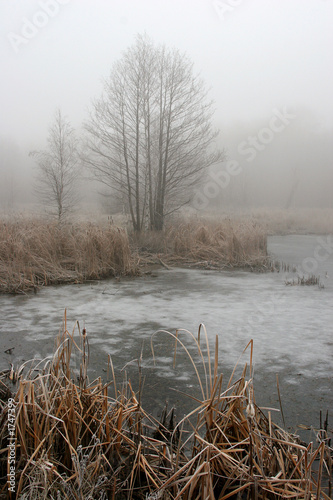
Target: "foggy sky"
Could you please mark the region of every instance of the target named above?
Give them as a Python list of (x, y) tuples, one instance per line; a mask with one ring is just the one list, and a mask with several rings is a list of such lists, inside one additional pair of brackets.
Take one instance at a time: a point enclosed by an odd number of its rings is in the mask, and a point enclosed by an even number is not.
[[(259, 127), (267, 124), (276, 110), (286, 109), (295, 116), (301, 131), (304, 111), (312, 116), (317, 134), (323, 132), (326, 137), (332, 133), (333, 99), (332, 95), (333, 81), (332, 49), (333, 45), (333, 0), (327, 0), (172, 0), (168, 1), (156, 0), (0, 0), (0, 51), (2, 75), (0, 83), (1, 116), (0, 131), (1, 144), (7, 143), (19, 150), (23, 177), (31, 175), (31, 162), (27, 157), (28, 151), (45, 147), (47, 131), (57, 106), (79, 132), (86, 117), (91, 100), (101, 94), (102, 79), (108, 76), (112, 65), (133, 42), (137, 33), (147, 33), (155, 42), (161, 42), (187, 53), (195, 64), (195, 69), (204, 78), (216, 104), (215, 124), (221, 130), (220, 145), (225, 147), (230, 154), (250, 134), (256, 135)], [(2, 184), (13, 163), (1, 161)], [(324, 163), (332, 164), (332, 152), (325, 143)], [(276, 158), (277, 142), (273, 152)]]

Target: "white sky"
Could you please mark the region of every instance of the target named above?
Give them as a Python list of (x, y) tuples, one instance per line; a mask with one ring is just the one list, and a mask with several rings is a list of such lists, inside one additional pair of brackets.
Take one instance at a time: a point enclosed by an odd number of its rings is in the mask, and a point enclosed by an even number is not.
[[(0, 0), (0, 51), (2, 75), (0, 86), (1, 114), (0, 137), (13, 140), (24, 150), (44, 148), (48, 129), (56, 107), (59, 105), (74, 127), (79, 128), (86, 116), (91, 99), (100, 95), (102, 88), (101, 79), (109, 74), (112, 64), (133, 41), (136, 34), (146, 32), (155, 42), (162, 42), (186, 52), (211, 89), (211, 94), (216, 102), (216, 124), (226, 126), (234, 121), (247, 122), (269, 118), (274, 107), (301, 107), (310, 109), (325, 126), (332, 127), (333, 105), (333, 66), (332, 62), (333, 34), (333, 0), (190, 0), (94, 0)], [(27, 38), (27, 21), (46, 25), (35, 28), (35, 35)], [(53, 3), (53, 18), (42, 9)]]

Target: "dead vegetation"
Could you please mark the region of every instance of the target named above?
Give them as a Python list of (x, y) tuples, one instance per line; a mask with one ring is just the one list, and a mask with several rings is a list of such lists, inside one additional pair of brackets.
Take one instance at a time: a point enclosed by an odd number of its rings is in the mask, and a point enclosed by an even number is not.
[(266, 234), (257, 223), (249, 222), (237, 222), (227, 218), (217, 221), (212, 221), (193, 219), (188, 222), (178, 221), (171, 224), (162, 232), (151, 232), (146, 235), (139, 236), (134, 242), (137, 246), (140, 262), (156, 262), (160, 260), (169, 265), (182, 265), (200, 267), (211, 269), (242, 267), (257, 269), (267, 267), (268, 263)]
[(0, 221), (0, 293), (23, 293), (34, 290), (46, 285), (64, 283), (78, 283), (88, 280), (114, 276), (121, 274), (128, 274), (134, 271), (127, 234), (123, 229), (111, 226), (102, 228), (92, 224), (61, 224), (39, 220), (27, 220), (23, 218), (11, 221)]
[(301, 234), (331, 234), (333, 230), (333, 212), (332, 208), (323, 209), (317, 208), (291, 208), (289, 209), (260, 208), (252, 210), (250, 216), (248, 212), (239, 218), (247, 220), (249, 216), (253, 219), (270, 235)]
[(307, 276), (297, 276), (297, 280), (296, 278), (290, 279), (286, 279), (284, 283), (288, 286), (298, 286), (296, 285), (305, 286), (318, 286), (318, 288), (323, 289), (324, 287), (320, 279), (320, 276), (317, 276), (313, 274), (311, 274)]
[[(218, 360), (218, 338), (216, 338), (215, 353), (211, 354), (207, 335), (203, 326), (199, 327), (198, 338), (183, 330), (168, 334), (175, 340), (175, 363), (177, 349), (184, 349), (193, 368), (197, 380), (198, 394), (193, 400), (197, 407), (176, 424), (173, 412), (164, 415), (161, 422), (156, 421), (141, 405), (141, 392), (134, 393), (130, 380), (116, 381), (111, 358), (109, 360), (110, 382), (105, 384), (100, 377), (89, 383), (87, 372), (89, 354), (87, 333), (76, 324), (72, 332), (67, 331), (66, 315), (53, 358), (31, 367), (23, 366), (19, 368), (17, 386), (12, 396), (15, 401), (15, 480), (17, 497), (24, 499), (138, 499), (201, 500), (254, 499), (258, 500), (286, 498), (304, 500), (332, 498), (331, 497), (332, 450), (328, 427), (318, 430), (318, 445), (301, 443), (298, 437), (283, 430), (272, 421), (271, 411), (267, 409), (267, 415), (256, 405), (252, 372), (253, 341), (249, 342), (243, 353), (248, 354), (249, 361), (240, 372), (237, 364), (225, 388)], [(7, 498), (7, 465), (10, 452), (8, 444), (8, 395), (1, 392), (0, 460), (1, 496)], [(190, 354), (188, 347), (195, 344), (201, 366)], [(71, 368), (76, 357), (79, 367), (75, 376)], [(151, 339), (153, 352), (155, 337)], [(328, 486), (323, 488), (323, 478)]]
[(134, 275), (153, 264), (164, 265), (189, 265), (214, 269), (224, 267), (256, 267), (267, 264), (266, 236), (257, 224), (235, 224), (226, 219), (216, 223), (194, 220), (187, 223), (175, 222), (167, 227), (164, 231), (142, 233), (138, 236), (131, 236), (131, 244), (125, 229), (109, 224), (99, 224), (85, 223), (69, 224), (19, 218), (11, 221), (0, 221), (0, 293), (25, 293), (29, 291), (36, 291), (42, 286), (64, 283), (77, 283), (128, 274)]

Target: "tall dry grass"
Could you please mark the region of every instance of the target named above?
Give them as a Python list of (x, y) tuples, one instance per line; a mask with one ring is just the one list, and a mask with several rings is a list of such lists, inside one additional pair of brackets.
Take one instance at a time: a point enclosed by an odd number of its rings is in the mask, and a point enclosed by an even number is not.
[[(322, 209), (316, 208), (311, 209), (307, 208), (299, 209), (295, 208), (287, 209), (258, 209), (251, 210), (250, 217), (258, 222), (265, 230), (269, 235), (300, 234), (332, 234), (333, 230), (333, 208)], [(249, 214), (242, 216), (248, 218)]]
[(205, 212), (203, 216), (206, 220), (215, 221), (218, 219), (229, 217), (236, 223), (251, 224), (256, 223), (269, 235), (306, 234), (332, 234), (333, 230), (333, 208), (292, 208), (286, 209), (274, 207), (250, 207), (248, 208), (230, 209), (210, 211)]
[[(158, 423), (141, 405), (141, 392), (134, 393), (130, 379), (120, 382), (115, 379), (111, 358), (109, 364), (111, 382), (105, 385), (99, 377), (90, 383), (87, 376), (89, 356), (87, 333), (76, 324), (72, 332), (67, 330), (66, 316), (53, 358), (30, 369), (26, 366), (20, 367), (18, 385), (14, 395), (16, 419), (16, 495), (23, 499), (154, 499), (184, 500), (271, 499), (287, 498), (300, 500), (329, 499), (331, 494), (321, 486), (326, 470), (331, 472), (332, 451), (326, 430), (318, 431), (318, 446), (302, 444), (295, 435), (287, 433), (273, 422), (269, 410), (267, 417), (255, 402), (252, 361), (253, 341), (249, 343), (243, 354), (249, 352), (249, 360), (238, 376), (236, 367), (225, 387), (219, 367), (217, 338), (214, 352), (210, 353), (210, 347), (205, 329), (201, 325), (197, 338), (185, 330), (169, 335), (175, 339), (175, 363), (178, 349), (185, 349), (197, 380), (198, 393), (194, 400), (196, 408), (175, 425), (173, 413)], [(2, 479), (1, 497), (6, 498), (7, 491), (6, 478), (9, 453), (7, 417), (8, 404), (4, 395), (1, 400), (0, 431), (0, 475)], [(196, 347), (202, 367), (201, 376), (198, 367), (199, 363), (189, 354), (187, 336)], [(80, 367), (77, 378), (73, 374), (70, 367), (73, 355), (79, 356)]]
[(236, 222), (226, 219), (216, 222), (201, 221), (194, 219), (188, 222), (176, 221), (168, 225), (163, 232), (145, 232), (139, 235), (131, 235), (131, 244), (125, 229), (108, 224), (95, 224), (82, 222), (75, 224), (62, 224), (35, 219), (18, 218), (14, 220), (0, 221), (0, 293), (24, 293), (46, 285), (65, 283), (76, 283), (124, 274), (136, 274), (140, 267), (156, 263), (167, 263), (171, 265), (189, 265), (214, 269), (224, 267), (262, 267), (268, 265), (266, 236), (258, 224)]
[(91, 224), (60, 224), (38, 220), (27, 220), (23, 218), (10, 221), (0, 221), (0, 293), (20, 293), (36, 289), (41, 286), (69, 282), (78, 282), (129, 273), (133, 271), (130, 248), (126, 232), (120, 228), (109, 226), (104, 228)]
[(170, 264), (177, 263), (195, 265), (199, 267), (213, 268), (230, 267), (250, 267), (255, 268), (267, 266), (268, 262), (266, 234), (258, 223), (251, 221), (239, 222), (228, 218), (211, 220), (193, 219), (186, 222), (179, 220), (167, 225), (164, 231), (141, 236), (134, 241), (138, 247), (140, 256), (152, 254), (158, 254), (163, 261)]

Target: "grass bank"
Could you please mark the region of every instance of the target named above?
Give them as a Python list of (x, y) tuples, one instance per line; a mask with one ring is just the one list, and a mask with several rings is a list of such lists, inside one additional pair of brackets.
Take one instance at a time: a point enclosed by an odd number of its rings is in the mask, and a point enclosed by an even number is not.
[(267, 238), (265, 233), (259, 225), (250, 221), (240, 222), (225, 218), (218, 220), (203, 220), (195, 218), (185, 222), (181, 219), (166, 226), (163, 232), (150, 232), (133, 238), (133, 243), (136, 247), (139, 258), (143, 262), (146, 257), (149, 263), (149, 257), (154, 256), (171, 265), (181, 265), (211, 268), (223, 268), (246, 267), (257, 268), (266, 266), (268, 261), (267, 252)]
[[(11, 477), (16, 496), (25, 500), (66, 498), (72, 500), (99, 499), (224, 500), (231, 498), (266, 500), (282, 498), (328, 500), (332, 496), (327, 473), (332, 471), (332, 450), (327, 429), (317, 430), (317, 445), (302, 443), (296, 435), (287, 432), (273, 422), (270, 409), (265, 412), (256, 405), (253, 384), (253, 345), (252, 340), (242, 353), (248, 358), (242, 370), (236, 367), (226, 385), (219, 367), (217, 337), (214, 352), (210, 354), (208, 340), (204, 327), (200, 328), (197, 337), (183, 330), (172, 336), (177, 347), (186, 351), (196, 379), (197, 393), (194, 410), (176, 422), (174, 412), (164, 413), (160, 423), (141, 406), (141, 390), (134, 392), (130, 380), (115, 380), (111, 358), (109, 358), (109, 383), (103, 383), (100, 377), (90, 383), (87, 376), (89, 356), (87, 332), (76, 324), (72, 332), (67, 330), (66, 315), (53, 358), (32, 366), (24, 365), (1, 376), (0, 388), (0, 454), (1, 498), (7, 498), (9, 483), (6, 483), (9, 459), (15, 465)], [(198, 360), (191, 357), (187, 348), (194, 344), (198, 353)], [(6, 388), (9, 384), (5, 377), (17, 382), (15, 389)], [(79, 367), (75, 375), (71, 369), (74, 356)], [(141, 377), (140, 366), (137, 375)]]
[(311, 209), (307, 208), (292, 208), (288, 209), (268, 208), (250, 209), (243, 213), (234, 214), (234, 217), (245, 221), (251, 219), (257, 222), (267, 234), (272, 235), (303, 234), (332, 234), (333, 230), (333, 208), (328, 208), (324, 209), (316, 208)]
[(185, 223), (180, 220), (169, 225), (161, 232), (145, 232), (138, 236), (128, 235), (126, 230), (115, 225), (86, 223), (68, 224), (59, 224), (36, 219), (18, 218), (14, 220), (0, 220), (0, 293), (24, 293), (37, 290), (42, 286), (64, 283), (79, 283), (89, 280), (95, 280), (122, 275), (134, 275), (154, 265), (188, 265), (207, 268), (240, 267), (258, 268), (267, 264), (266, 236), (258, 224), (254, 223), (233, 222), (228, 219), (207, 222), (194, 219)]
[(126, 232), (121, 228), (109, 226), (103, 227), (92, 224), (59, 224), (52, 222), (20, 218), (15, 220), (0, 221), (0, 292), (5, 293), (22, 293), (37, 289), (42, 286), (63, 283), (78, 283), (94, 279), (100, 279), (135, 272), (128, 239)]

